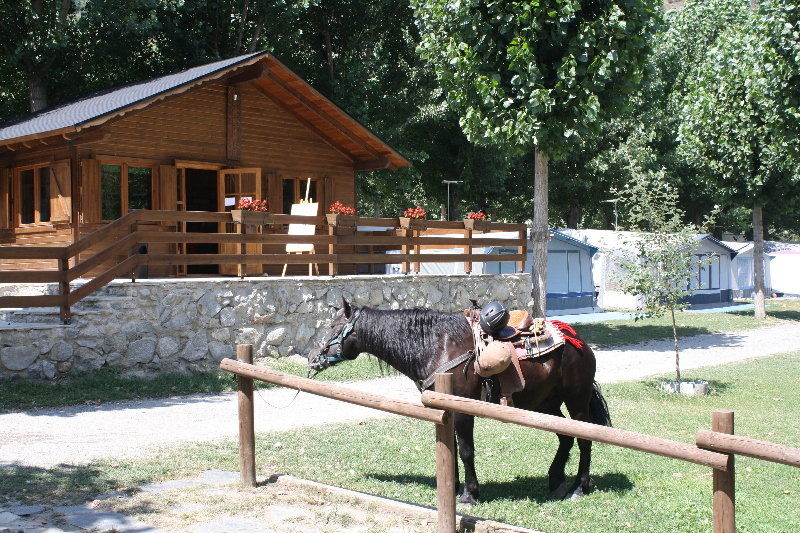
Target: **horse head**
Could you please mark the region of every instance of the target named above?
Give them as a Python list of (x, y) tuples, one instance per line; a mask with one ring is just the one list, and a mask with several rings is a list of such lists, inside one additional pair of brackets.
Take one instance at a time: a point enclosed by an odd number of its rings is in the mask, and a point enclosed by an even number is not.
[(326, 336), (326, 340), (308, 354), (308, 366), (310, 371), (319, 372), (342, 361), (355, 359), (360, 353), (356, 348), (356, 339), (352, 334), (362, 310), (353, 308), (343, 297), (343, 307), (336, 315)]

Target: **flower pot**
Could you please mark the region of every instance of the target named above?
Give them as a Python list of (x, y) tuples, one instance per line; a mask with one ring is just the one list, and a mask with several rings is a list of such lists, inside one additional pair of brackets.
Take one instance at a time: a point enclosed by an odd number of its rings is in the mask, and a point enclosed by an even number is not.
[(673, 381), (669, 381), (661, 382), (660, 385), (661, 390), (671, 393), (678, 393), (687, 395), (700, 396), (708, 395), (709, 391), (708, 381), (703, 380), (696, 380), (692, 381), (683, 381), (679, 382)]
[(270, 223), (272, 215), (270, 212), (264, 211), (236, 210), (231, 211), (232, 218), (235, 223), (244, 224), (262, 225)]
[(483, 219), (463, 219), (465, 230), (482, 231), (486, 231), (489, 227), (490, 221)]
[(358, 217), (355, 215), (347, 215), (328, 213), (326, 217), (328, 225), (336, 227), (356, 227)]
[(426, 219), (418, 219), (406, 217), (400, 217), (398, 218), (401, 229), (409, 229), (422, 230), (426, 229)]

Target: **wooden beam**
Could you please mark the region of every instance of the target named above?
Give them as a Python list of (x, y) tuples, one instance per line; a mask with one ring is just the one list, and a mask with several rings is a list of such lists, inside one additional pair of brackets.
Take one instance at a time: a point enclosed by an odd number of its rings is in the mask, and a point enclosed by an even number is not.
[(371, 160), (359, 161), (354, 163), (354, 170), (359, 171), (369, 171), (381, 169), (388, 169), (391, 165), (391, 160), (387, 157)]
[(226, 158), (230, 166), (238, 166), (241, 158), (241, 96), (237, 87), (233, 86), (227, 86), (226, 109)]
[(229, 77), (228, 82), (229, 85), (236, 85), (261, 79), (268, 76), (269, 70), (266, 64), (262, 62), (257, 63), (257, 64), (246, 67), (239, 72)]
[(754, 439), (742, 436), (706, 430), (700, 430), (696, 436), (696, 442), (699, 447), (721, 452), (746, 456), (796, 467), (800, 467), (800, 448), (792, 447)]

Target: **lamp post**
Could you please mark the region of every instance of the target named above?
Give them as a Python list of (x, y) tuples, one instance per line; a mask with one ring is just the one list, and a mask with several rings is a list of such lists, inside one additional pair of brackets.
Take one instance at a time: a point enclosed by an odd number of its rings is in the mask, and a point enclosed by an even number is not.
[(618, 215), (617, 204), (619, 200), (620, 199), (611, 199), (607, 200), (602, 200), (601, 203), (611, 203), (613, 204), (614, 212), (614, 230), (618, 232)]
[(447, 220), (450, 220), (451, 215), (450, 196), (450, 185), (460, 184), (463, 183), (463, 180), (455, 181), (457, 180), (444, 180), (440, 183), (447, 185)]

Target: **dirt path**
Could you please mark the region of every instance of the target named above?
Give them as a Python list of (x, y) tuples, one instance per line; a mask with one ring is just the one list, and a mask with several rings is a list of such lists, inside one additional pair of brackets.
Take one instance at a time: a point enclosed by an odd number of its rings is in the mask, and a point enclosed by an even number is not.
[[(153, 449), (172, 443), (206, 441), (235, 436), (237, 432), (236, 406), (232, 393), (122, 402), (95, 406), (74, 406), (0, 415), (0, 465), (17, 464), (46, 467), (62, 463), (79, 464), (103, 457), (134, 457), (146, 455)], [(689, 369), (787, 352), (800, 349), (800, 328), (796, 323), (745, 331), (693, 336), (682, 341), (682, 369)], [(385, 413), (302, 393), (290, 404), (295, 391), (277, 389), (263, 392), (256, 399), (256, 430), (262, 432), (386, 417)], [(606, 382), (636, 379), (659, 373), (671, 372), (675, 367), (671, 339), (598, 351), (598, 381)], [(392, 377), (349, 384), (356, 389), (416, 401), (420, 396), (411, 381), (403, 377)]]

